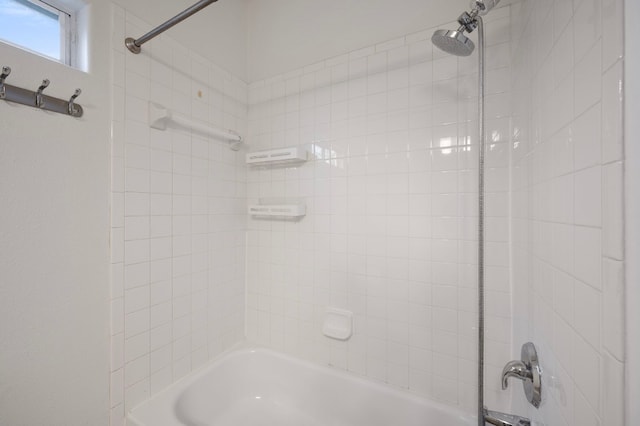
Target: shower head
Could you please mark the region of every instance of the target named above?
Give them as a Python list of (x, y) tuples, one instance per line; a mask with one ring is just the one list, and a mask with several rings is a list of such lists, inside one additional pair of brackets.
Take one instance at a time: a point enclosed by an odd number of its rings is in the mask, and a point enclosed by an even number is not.
[(463, 31), (457, 30), (441, 30), (434, 31), (434, 33), (431, 39), (435, 46), (447, 53), (457, 56), (468, 56), (474, 51), (474, 43), (469, 38), (465, 36)]
[(464, 33), (471, 33), (477, 26), (481, 16), (485, 15), (498, 4), (501, 0), (471, 0), (471, 12), (464, 12), (459, 16), (458, 21), (460, 27), (456, 30), (439, 30), (435, 31), (431, 39), (435, 46), (447, 53), (457, 56), (469, 56), (474, 50), (474, 44)]

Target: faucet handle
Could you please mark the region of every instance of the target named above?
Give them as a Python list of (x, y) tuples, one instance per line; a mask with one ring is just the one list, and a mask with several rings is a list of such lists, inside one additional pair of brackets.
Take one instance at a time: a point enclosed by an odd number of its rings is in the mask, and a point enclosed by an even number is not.
[(540, 367), (536, 349), (533, 343), (529, 342), (523, 345), (521, 351), (521, 361), (516, 360), (508, 362), (504, 368), (502, 374), (502, 389), (506, 390), (508, 386), (508, 378), (513, 377), (523, 380), (523, 388), (528, 401), (535, 407), (539, 408), (541, 401), (541, 388), (542, 372)]
[(508, 378), (513, 377), (524, 381), (532, 378), (532, 374), (527, 367), (523, 361), (514, 360), (507, 363), (502, 372), (502, 389), (506, 390), (508, 386)]

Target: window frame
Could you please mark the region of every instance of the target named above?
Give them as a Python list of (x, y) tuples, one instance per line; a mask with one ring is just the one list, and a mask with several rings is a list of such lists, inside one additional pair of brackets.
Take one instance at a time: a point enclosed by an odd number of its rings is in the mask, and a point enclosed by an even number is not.
[(60, 59), (52, 57), (41, 52), (19, 44), (11, 40), (1, 40), (22, 49), (72, 67), (76, 67), (77, 63), (77, 22), (76, 11), (71, 8), (68, 4), (58, 0), (22, 0), (32, 4), (50, 13), (57, 15), (60, 35)]

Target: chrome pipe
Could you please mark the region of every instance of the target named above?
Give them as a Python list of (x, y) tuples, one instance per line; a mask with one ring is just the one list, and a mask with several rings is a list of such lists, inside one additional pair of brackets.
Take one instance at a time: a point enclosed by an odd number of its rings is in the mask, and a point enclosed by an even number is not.
[(125, 45), (132, 53), (137, 54), (141, 52), (141, 46), (155, 37), (199, 11), (218, 0), (202, 0), (187, 9), (145, 34), (137, 39), (129, 37), (125, 39)]
[(484, 314), (485, 308), (484, 239), (485, 235), (484, 222), (485, 198), (484, 200), (485, 178), (485, 66), (485, 53), (484, 24), (481, 16), (476, 16), (476, 20), (478, 32), (478, 91), (478, 124), (479, 146), (479, 161), (478, 212), (479, 216), (478, 223), (478, 339), (478, 426), (485, 426), (484, 397), (484, 351), (485, 335)]

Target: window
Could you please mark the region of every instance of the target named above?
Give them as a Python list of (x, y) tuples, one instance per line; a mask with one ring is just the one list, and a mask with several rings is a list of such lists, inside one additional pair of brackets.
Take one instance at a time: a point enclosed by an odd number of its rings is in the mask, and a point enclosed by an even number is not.
[(74, 19), (72, 13), (64, 10), (56, 1), (26, 0), (0, 0), (0, 40), (48, 57), (69, 65), (73, 65), (73, 57), (75, 37)]

